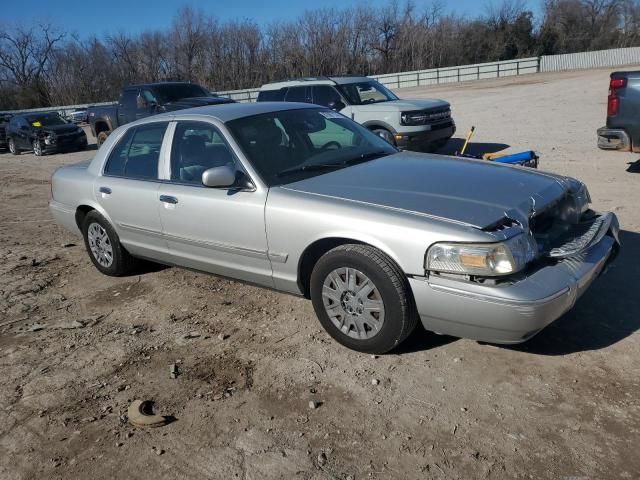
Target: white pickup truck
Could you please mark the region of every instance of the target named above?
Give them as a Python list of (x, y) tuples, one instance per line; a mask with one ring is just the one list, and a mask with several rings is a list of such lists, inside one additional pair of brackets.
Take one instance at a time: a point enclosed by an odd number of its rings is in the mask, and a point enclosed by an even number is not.
[(448, 102), (438, 99), (423, 99), (407, 100), (398, 98), (394, 93), (373, 79), (361, 76), (334, 76), (324, 77), (303, 78), (266, 84), (261, 87), (257, 98), (257, 102), (278, 101), (312, 103), (331, 108), (351, 118), (379, 135), (392, 144), (402, 149), (424, 151), (432, 151), (442, 147), (455, 132), (456, 128), (451, 115), (451, 108)]

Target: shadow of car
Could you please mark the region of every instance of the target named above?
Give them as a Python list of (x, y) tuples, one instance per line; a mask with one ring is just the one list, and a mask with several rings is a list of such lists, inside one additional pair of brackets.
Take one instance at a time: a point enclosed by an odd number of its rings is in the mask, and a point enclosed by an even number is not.
[[(510, 145), (502, 143), (469, 142), (465, 153), (470, 155), (477, 156), (487, 153), (495, 153), (506, 149), (510, 147)], [(466, 139), (455, 137), (449, 139), (447, 143), (441, 148), (434, 153), (445, 155), (453, 155), (461, 150)]]

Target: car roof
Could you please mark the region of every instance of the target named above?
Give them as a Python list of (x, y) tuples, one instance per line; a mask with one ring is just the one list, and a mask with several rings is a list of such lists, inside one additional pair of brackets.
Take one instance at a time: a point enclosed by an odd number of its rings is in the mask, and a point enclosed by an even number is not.
[(286, 102), (258, 102), (254, 103), (234, 103), (204, 106), (185, 109), (149, 117), (133, 123), (134, 124), (140, 124), (164, 119), (169, 120), (178, 120), (182, 117), (195, 116), (193, 115), (212, 117), (224, 123), (241, 118), (267, 113), (281, 111), (305, 109), (326, 109), (326, 107), (306, 103)]
[(152, 83), (134, 84), (123, 87), (123, 90), (134, 88), (147, 88), (160, 86), (175, 85), (194, 85), (200, 87), (200, 85), (194, 83), (181, 81), (175, 81), (173, 82), (160, 82)]
[(259, 89), (262, 91), (278, 90), (280, 89), (289, 87), (313, 85), (340, 85), (373, 81), (376, 81), (374, 79), (360, 75), (337, 75), (339, 76), (323, 77), (307, 77), (297, 78), (265, 84)]

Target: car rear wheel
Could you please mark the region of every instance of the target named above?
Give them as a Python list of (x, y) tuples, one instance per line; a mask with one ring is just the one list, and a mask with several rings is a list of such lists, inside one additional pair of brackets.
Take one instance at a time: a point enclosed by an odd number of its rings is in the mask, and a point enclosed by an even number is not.
[(99, 148), (104, 142), (105, 142), (108, 137), (108, 133), (104, 131), (103, 131), (99, 133), (98, 134), (96, 138), (97, 138), (97, 144)]
[(35, 139), (32, 143), (33, 149), (33, 153), (37, 156), (41, 156), (45, 153), (44, 152), (41, 141)]
[(335, 340), (351, 349), (368, 353), (386, 353), (399, 345), (413, 330), (417, 323), (417, 314), (406, 276), (392, 259), (379, 250), (369, 246), (356, 244), (349, 244), (334, 248), (321, 257), (313, 269), (310, 288), (311, 297), (315, 312), (324, 328)]
[(9, 138), (8, 143), (8, 147), (11, 154), (15, 155), (19, 155), (20, 152), (19, 151), (17, 148), (17, 147), (13, 138)]
[(104, 274), (111, 276), (122, 276), (132, 272), (136, 265), (136, 260), (123, 248), (115, 231), (111, 225), (104, 217), (94, 210), (88, 213), (84, 221), (82, 230), (86, 248), (90, 258), (97, 269)]

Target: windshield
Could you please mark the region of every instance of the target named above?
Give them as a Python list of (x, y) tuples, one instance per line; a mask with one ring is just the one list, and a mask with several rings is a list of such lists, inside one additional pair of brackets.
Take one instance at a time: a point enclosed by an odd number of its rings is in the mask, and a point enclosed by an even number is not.
[(270, 187), (293, 182), (329, 172), (333, 170), (394, 153), (398, 151), (381, 138), (348, 118), (331, 110), (311, 108), (273, 112), (237, 119), (227, 123), (228, 128), (254, 167)]
[(398, 98), (395, 94), (379, 83), (375, 81), (371, 81), (367, 82), (363, 82), (338, 85), (351, 104), (356, 105), (384, 102), (394, 100), (398, 100)]
[(154, 93), (159, 99), (163, 103), (171, 102), (186, 98), (201, 97), (206, 97), (211, 95), (208, 92), (198, 85), (192, 84), (169, 84), (167, 85), (157, 86), (153, 88)]
[(43, 115), (43, 114), (30, 116), (26, 118), (27, 123), (32, 126), (37, 127), (65, 125), (69, 123), (60, 116), (61, 115), (55, 114), (47, 114)]

